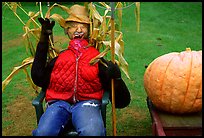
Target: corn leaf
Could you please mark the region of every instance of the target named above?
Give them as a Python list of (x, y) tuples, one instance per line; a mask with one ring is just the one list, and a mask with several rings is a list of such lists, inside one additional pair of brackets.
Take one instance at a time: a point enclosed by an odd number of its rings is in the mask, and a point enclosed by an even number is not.
[(89, 8), (93, 15), (93, 17), (100, 21), (100, 24), (103, 20), (103, 19), (98, 12), (93, 4), (89, 4)]
[[(120, 45), (116, 40), (115, 42), (115, 53), (118, 57), (119, 61), (118, 62), (119, 67), (120, 67), (127, 77), (127, 78), (131, 79), (130, 78), (128, 71), (128, 64), (124, 58), (123, 55), (123, 50)], [(104, 44), (107, 46), (111, 47), (111, 41), (103, 41), (103, 45)]]
[(37, 24), (38, 27), (40, 27), (36, 21), (34, 20), (39, 16), (40, 12), (35, 13), (33, 12), (29, 12), (28, 14), (30, 18), (25, 25), (25, 26), (30, 27), (30, 23), (33, 23), (34, 24), (34, 28), (35, 28)]
[(29, 50), (31, 54), (33, 57), (35, 54), (35, 50), (31, 41), (30, 42), (29, 32), (28, 34), (29, 31), (27, 27), (25, 27), (25, 31), (27, 32), (23, 35), (24, 44), (26, 45), (26, 49), (27, 53)]
[(9, 2), (9, 7), (10, 5), (11, 9), (15, 14), (18, 6), (17, 2)]
[(111, 48), (107, 47), (106, 48), (104, 51), (100, 52), (101, 53), (92, 59), (91, 60), (89, 63), (91, 64), (89, 65), (94, 65), (96, 63), (103, 57), (107, 54), (110, 49)]
[(49, 17), (52, 18), (59, 23), (61, 27), (66, 28), (69, 26), (66, 26), (65, 20), (61, 15), (57, 14), (54, 14)]
[(99, 34), (99, 29), (96, 28), (95, 27), (91, 36), (91, 40), (92, 39), (96, 40)]
[(136, 24), (137, 28), (137, 32), (141, 31), (140, 30), (140, 2), (135, 2), (136, 7), (135, 12)]
[(122, 2), (118, 2), (116, 6), (116, 8), (120, 9), (118, 11), (117, 9), (118, 14), (119, 24), (119, 30), (121, 30), (122, 22), (122, 8), (123, 6)]
[[(27, 69), (25, 68), (23, 68), (23, 70), (26, 75), (27, 81), (31, 84), (32, 88), (36, 91), (34, 92), (38, 92), (39, 91), (39, 87), (33, 83), (33, 82), (29, 74), (28, 73)], [(34, 58), (32, 57), (28, 57), (30, 58), (25, 58), (27, 59), (23, 60), (22, 64), (27, 64), (25, 63), (32, 62), (33, 63)], [(31, 69), (32, 65), (31, 63), (29, 67), (30, 67)]]
[(13, 69), (9, 76), (2, 82), (2, 93), (3, 91), (6, 86), (7, 85), (8, 85), (10, 81), (11, 81), (13, 76), (19, 72), (20, 70), (25, 68), (29, 65), (33, 63), (33, 57), (30, 57), (24, 60), (22, 65), (15, 67)]
[(99, 2), (99, 4), (100, 4), (106, 8), (107, 9), (111, 10), (111, 7), (104, 2)]

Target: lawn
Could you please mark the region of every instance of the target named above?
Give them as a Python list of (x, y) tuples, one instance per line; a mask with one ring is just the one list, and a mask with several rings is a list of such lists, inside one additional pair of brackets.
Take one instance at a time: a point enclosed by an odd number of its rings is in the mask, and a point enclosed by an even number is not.
[[(193, 50), (202, 50), (202, 2), (141, 2), (140, 12), (140, 32), (136, 32), (136, 23), (134, 13), (134, 6), (131, 6), (123, 10), (123, 19), (122, 26), (123, 38), (125, 45), (125, 51), (124, 56), (129, 65), (129, 74), (132, 79), (128, 79), (122, 72), (122, 75), (131, 93), (131, 104), (126, 108), (116, 110), (117, 130), (117, 136), (151, 136), (151, 120), (147, 106), (146, 101), (147, 96), (143, 86), (143, 77), (145, 70), (145, 66), (152, 62), (156, 58), (164, 54), (172, 52), (179, 52), (184, 51), (188, 46)], [(20, 71), (9, 84), (2, 93), (2, 135), (5, 136), (30, 136), (32, 131), (36, 126), (36, 121), (34, 109), (31, 103), (32, 99), (36, 96), (35, 92), (27, 81), (24, 72)], [(23, 25), (16, 17), (11, 10), (2, 4), (2, 81), (12, 72), (13, 67), (21, 65), (21, 62), (30, 55), (26, 53), (26, 49), (22, 40), (23, 30)], [(62, 29), (58, 24), (56, 24), (53, 31), (56, 38), (54, 39), (62, 41), (67, 39)], [(112, 123), (111, 104), (109, 104), (107, 111), (107, 135), (112, 135)], [(38, 11), (39, 7), (33, 2), (21, 2), (22, 5), (26, 11)], [(26, 22), (28, 19), (23, 12), (19, 10), (18, 13), (21, 18)], [(44, 1), (43, 6), (44, 11), (48, 10)], [(73, 4), (65, 2), (64, 5), (69, 6)]]

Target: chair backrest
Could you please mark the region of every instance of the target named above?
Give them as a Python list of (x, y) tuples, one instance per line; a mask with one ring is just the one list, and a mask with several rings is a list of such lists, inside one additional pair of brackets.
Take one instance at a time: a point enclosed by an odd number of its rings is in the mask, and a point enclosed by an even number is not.
[[(38, 125), (40, 118), (44, 112), (43, 103), (43, 101), (45, 97), (45, 91), (42, 91), (41, 89), (41, 91), (37, 96), (32, 102), (32, 105), (35, 107), (37, 122)], [(106, 107), (109, 102), (109, 92), (107, 91), (105, 91), (103, 96), (102, 101), (101, 111), (104, 124), (105, 129), (106, 127)], [(62, 135), (69, 136), (78, 136), (78, 134), (75, 130), (71, 123), (69, 123), (67, 128), (65, 128), (65, 130)]]

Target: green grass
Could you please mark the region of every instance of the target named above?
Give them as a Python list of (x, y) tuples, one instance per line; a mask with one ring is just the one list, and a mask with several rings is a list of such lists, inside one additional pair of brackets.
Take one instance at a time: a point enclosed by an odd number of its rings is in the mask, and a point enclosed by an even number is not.
[[(117, 109), (117, 135), (136, 136), (144, 136), (151, 135), (151, 121), (146, 103), (146, 93), (143, 86), (143, 77), (145, 70), (145, 66), (152, 62), (156, 58), (164, 54), (172, 52), (179, 52), (184, 51), (188, 46), (193, 50), (202, 50), (202, 2), (141, 2), (141, 19), (140, 32), (136, 32), (136, 25), (134, 13), (134, 6), (123, 10), (123, 21), (122, 25), (123, 39), (125, 43), (125, 52), (124, 56), (129, 64), (129, 74), (132, 80), (128, 80), (122, 72), (122, 75), (130, 91), (132, 100), (128, 108), (122, 109)], [(23, 26), (11, 11), (7, 8), (3, 6), (2, 11), (2, 82), (10, 73), (15, 65), (16, 66), (21, 64), (22, 60), (29, 56), (26, 52), (25, 46), (19, 42), (23, 33), (24, 33), (22, 29)], [(4, 117), (9, 117), (6, 107), (19, 95), (30, 96), (28, 95), (34, 92), (30, 87), (23, 72), (19, 72), (13, 79), (2, 94), (2, 127), (3, 129), (12, 124), (12, 122), (4, 121)], [(109, 103), (107, 114), (107, 134), (112, 136), (112, 121), (111, 106)], [(33, 1), (32, 3), (21, 3), (26, 10), (38, 11), (38, 8)], [(54, 35), (64, 36), (63, 31), (57, 23), (54, 28)], [(20, 11), (19, 12), (21, 17), (26, 21), (27, 17)], [(43, 9), (47, 8), (45, 3)], [(17, 42), (10, 44), (13, 40)], [(65, 16), (63, 11), (61, 14)], [(37, 121), (34, 118), (33, 121)], [(30, 92), (27, 91), (29, 88)]]

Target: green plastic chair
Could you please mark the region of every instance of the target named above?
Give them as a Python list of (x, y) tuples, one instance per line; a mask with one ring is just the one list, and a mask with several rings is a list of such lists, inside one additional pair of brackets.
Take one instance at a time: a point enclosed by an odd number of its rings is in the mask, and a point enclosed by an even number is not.
[[(37, 122), (38, 125), (40, 118), (44, 112), (43, 103), (45, 96), (45, 92), (41, 90), (41, 91), (37, 96), (32, 102), (32, 105), (35, 107)], [(109, 101), (109, 92), (107, 91), (105, 91), (103, 96), (102, 101), (101, 111), (104, 124), (105, 129), (106, 127), (106, 106), (108, 105)], [(71, 122), (70, 122), (65, 129), (62, 134), (64, 136), (78, 136), (78, 134), (76, 130), (74, 128)]]

